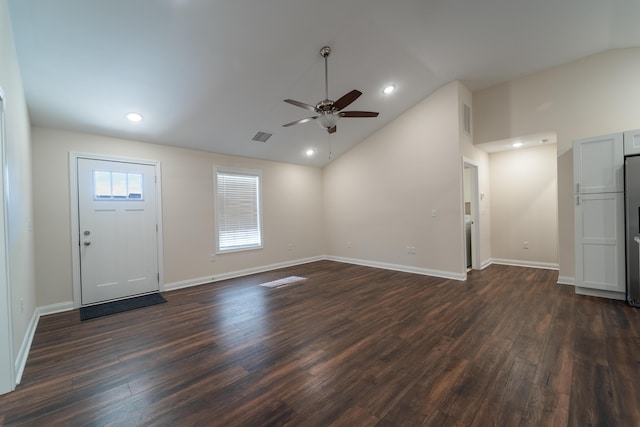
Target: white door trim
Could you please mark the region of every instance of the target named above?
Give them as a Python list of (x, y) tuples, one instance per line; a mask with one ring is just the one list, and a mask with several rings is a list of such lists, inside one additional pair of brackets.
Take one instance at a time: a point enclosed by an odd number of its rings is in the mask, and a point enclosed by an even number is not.
[(0, 86), (0, 157), (2, 161), (0, 181), (0, 228), (0, 268), (0, 302), (0, 335), (0, 395), (14, 390), (16, 385), (16, 375), (14, 359), (12, 330), (11, 289), (9, 269), (10, 265), (9, 255), (8, 210), (8, 182), (7, 178), (8, 166), (6, 157), (5, 128), (4, 116), (5, 94)]
[(124, 162), (145, 164), (154, 166), (157, 181), (156, 186), (156, 206), (158, 226), (158, 250), (159, 290), (164, 292), (163, 236), (161, 186), (161, 163), (158, 161), (95, 154), (78, 152), (69, 152), (69, 159), (70, 204), (72, 256), (73, 301), (74, 308), (80, 308), (81, 302), (80, 254), (78, 249), (80, 244), (79, 225), (79, 205), (77, 172), (77, 158), (84, 158), (98, 160)]

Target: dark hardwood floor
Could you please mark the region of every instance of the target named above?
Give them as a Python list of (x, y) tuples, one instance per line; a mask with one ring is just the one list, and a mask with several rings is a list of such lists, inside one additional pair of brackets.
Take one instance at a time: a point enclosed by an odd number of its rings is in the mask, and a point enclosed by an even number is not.
[[(261, 426), (266, 425), (331, 426), (636, 426), (640, 424), (640, 311), (621, 302), (574, 295), (573, 287), (558, 285), (556, 271), (493, 265), (480, 272), (471, 272), (467, 281), (462, 282), (325, 261), (162, 294), (168, 303), (82, 322), (77, 310), (41, 318), (21, 383), (15, 392), (0, 397), (0, 425), (64, 425)], [(256, 285), (292, 275), (308, 277), (304, 282), (274, 289)]]

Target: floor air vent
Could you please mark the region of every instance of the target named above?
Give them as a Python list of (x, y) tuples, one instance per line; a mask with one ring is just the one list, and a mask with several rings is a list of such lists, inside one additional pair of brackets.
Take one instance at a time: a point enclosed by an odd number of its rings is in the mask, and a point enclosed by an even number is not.
[(254, 141), (262, 142), (266, 142), (272, 135), (272, 134), (264, 132), (258, 131), (252, 139)]

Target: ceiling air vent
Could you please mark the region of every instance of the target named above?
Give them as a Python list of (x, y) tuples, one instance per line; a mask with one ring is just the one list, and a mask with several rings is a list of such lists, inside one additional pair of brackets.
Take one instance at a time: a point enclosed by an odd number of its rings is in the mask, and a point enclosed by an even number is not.
[(252, 139), (252, 141), (265, 142), (272, 136), (272, 134), (260, 131), (258, 131)]

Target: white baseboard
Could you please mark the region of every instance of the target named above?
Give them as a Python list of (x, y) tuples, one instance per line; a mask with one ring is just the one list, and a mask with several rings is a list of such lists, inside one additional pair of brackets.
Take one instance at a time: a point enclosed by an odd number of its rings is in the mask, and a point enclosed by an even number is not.
[(321, 256), (313, 257), (267, 265), (247, 269), (201, 277), (177, 282), (165, 283), (164, 288), (165, 291), (169, 291), (220, 281), (245, 276), (293, 266), (300, 265), (323, 260), (327, 258)]
[(448, 279), (462, 281), (466, 280), (466, 273), (458, 273), (435, 270), (428, 269), (417, 267), (395, 264), (364, 260), (332, 256), (326, 256), (324, 259), (338, 262), (390, 270), (438, 277)]
[(579, 295), (590, 296), (626, 301), (626, 292), (617, 292), (601, 290), (587, 288), (581, 287), (576, 286), (575, 293)]
[(558, 284), (574, 286), (575, 284), (575, 278), (573, 277), (563, 276), (559, 276), (557, 282)]
[(486, 260), (481, 263), (480, 270), (483, 270), (489, 266), (493, 263), (491, 259), (487, 259), (489, 260)]
[(490, 260), (490, 263), (493, 264), (505, 265), (523, 267), (545, 269), (558, 270), (560, 266), (556, 263), (550, 263), (530, 261), (521, 260), (503, 259), (497, 259), (495, 258)]
[(41, 316), (71, 310), (73, 309), (73, 301), (55, 304), (47, 306), (38, 307), (35, 309), (28, 326), (22, 343), (15, 361), (15, 372), (16, 384), (20, 383), (22, 375), (24, 371), (29, 353), (39, 320)]

